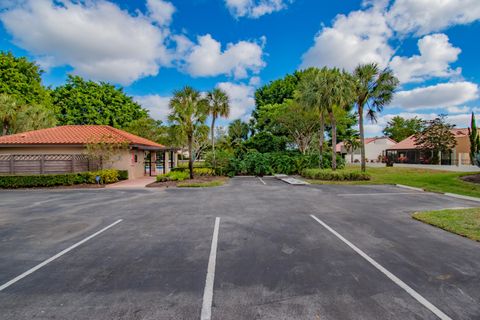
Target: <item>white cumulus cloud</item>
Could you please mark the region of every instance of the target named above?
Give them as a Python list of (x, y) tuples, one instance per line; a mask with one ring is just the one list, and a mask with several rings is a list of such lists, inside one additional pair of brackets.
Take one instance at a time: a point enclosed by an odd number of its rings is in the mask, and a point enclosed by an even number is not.
[(480, 19), (480, 5), (478, 0), (395, 0), (388, 13), (387, 18), (389, 23), (395, 31), (405, 34), (408, 33), (414, 33), (417, 35), (424, 35), (433, 32), (439, 31), (451, 26), (466, 24), (473, 22)]
[[(240, 79), (248, 77), (249, 73), (258, 73), (265, 65), (263, 58), (263, 44), (254, 42), (242, 41), (227, 44), (225, 50), (222, 50), (222, 46), (220, 42), (212, 38), (210, 34), (197, 37), (198, 44), (192, 44), (184, 59), (184, 69), (191, 75), (195, 77), (204, 76), (233, 75), (236, 79)], [(262, 38), (262, 42), (266, 41)]]
[(383, 12), (379, 11), (374, 7), (366, 10), (354, 11), (346, 15), (341, 14), (336, 17), (333, 23), (332, 27), (323, 27), (314, 39), (314, 44), (302, 57), (302, 67), (321, 67), (325, 66), (332, 67), (340, 67), (351, 71), (360, 63), (366, 63), (375, 62), (379, 63), (382, 67), (386, 67), (394, 51), (388, 43), (388, 39), (392, 36), (392, 31), (388, 26)]
[(395, 56), (391, 61), (390, 66), (402, 83), (411, 82), (420, 82), (435, 77), (452, 77), (461, 73), (461, 68), (452, 69), (449, 64), (457, 61), (461, 49), (452, 46), (448, 37), (444, 34), (432, 34), (419, 39), (418, 44), (420, 55), (415, 55), (411, 57), (405, 57)]
[(152, 94), (153, 95), (134, 96), (134, 100), (141, 105), (141, 106), (149, 111), (149, 114), (153, 119), (158, 120), (167, 121), (170, 112), (169, 108), (169, 104), (171, 97), (163, 96)]
[(160, 0), (147, 0), (147, 6), (151, 19), (157, 23), (162, 26), (171, 24), (172, 17), (176, 10), (172, 3), (166, 1)]
[[(142, 77), (156, 75), (160, 67), (170, 63), (171, 57), (164, 43), (168, 30), (160, 28), (152, 24), (150, 18), (141, 14), (132, 15), (111, 2), (103, 1), (73, 1), (67, 0), (54, 2), (47, 0), (25, 0), (5, 10), (0, 14), (0, 18), (8, 32), (12, 34), (16, 44), (32, 53), (41, 61), (47, 61), (49, 66), (69, 65), (74, 68), (75, 73), (97, 80), (111, 81), (117, 83), (127, 85)], [(149, 2), (159, 4), (158, 0)]]
[(237, 18), (239, 17), (258, 18), (264, 15), (279, 11), (287, 8), (288, 4), (293, 1), (283, 0), (225, 0), (225, 4), (232, 15)]
[(230, 99), (230, 105), (231, 107), (229, 120), (239, 119), (243, 119), (249, 115), (255, 104), (254, 97), (255, 87), (242, 83), (222, 82), (217, 84), (217, 87), (225, 91), (228, 95)]
[(396, 93), (392, 102), (391, 106), (412, 110), (425, 109), (439, 109), (458, 106), (476, 99), (479, 97), (479, 89), (477, 84), (466, 81), (458, 81), (460, 82), (442, 83), (425, 87), (421, 87), (410, 90), (402, 91)]

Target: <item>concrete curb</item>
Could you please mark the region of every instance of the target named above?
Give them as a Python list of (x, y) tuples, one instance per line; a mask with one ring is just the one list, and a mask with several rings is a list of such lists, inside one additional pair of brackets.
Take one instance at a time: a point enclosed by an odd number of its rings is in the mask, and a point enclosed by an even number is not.
[(473, 201), (478, 202), (480, 202), (480, 198), (473, 197), (461, 195), (449, 193), (444, 193), (444, 195), (451, 197), (452, 197), (460, 199)]
[[(467, 196), (451, 193), (438, 193), (440, 194), (451, 197), (459, 199), (472, 201), (479, 202), (480, 202), (480, 198), (473, 197), (469, 196)], [(421, 192), (426, 192), (424, 189), (420, 188), (412, 187), (404, 185), (398, 184), (396, 184), (397, 187), (406, 189), (413, 190)]]
[(413, 187), (399, 184), (394, 185), (397, 186), (397, 187), (406, 189), (418, 191), (422, 192), (426, 191), (424, 189), (420, 188)]

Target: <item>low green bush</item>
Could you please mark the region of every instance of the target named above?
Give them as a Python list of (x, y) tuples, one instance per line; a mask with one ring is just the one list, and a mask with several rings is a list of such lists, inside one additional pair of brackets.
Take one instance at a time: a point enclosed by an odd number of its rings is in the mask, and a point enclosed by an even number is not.
[(21, 188), (42, 187), (67, 186), (84, 183), (91, 184), (96, 184), (96, 176), (100, 176), (100, 183), (107, 184), (117, 182), (119, 175), (119, 171), (114, 169), (109, 169), (105, 170), (101, 170), (93, 172), (72, 173), (62, 174), (29, 175), (0, 176), (0, 188)]
[(98, 175), (100, 178), (100, 183), (103, 184), (109, 184), (114, 183), (119, 181), (119, 171), (115, 169), (103, 169), (105, 170), (100, 170), (96, 171), (80, 173), (78, 174), (84, 177), (84, 183), (91, 184), (95, 184), (97, 183), (96, 178)]
[(370, 175), (359, 171), (341, 170), (333, 171), (330, 169), (306, 169), (302, 171), (302, 176), (309, 179), (319, 180), (338, 181), (363, 181), (370, 180)]
[(118, 179), (121, 180), (128, 180), (128, 171), (126, 170), (119, 170), (118, 173)]
[[(227, 151), (216, 151), (215, 158), (213, 162), (213, 152), (207, 154), (205, 162), (209, 167), (214, 168), (216, 175), (228, 176), (241, 175), (256, 175), (260, 176), (274, 174), (300, 174), (304, 169), (317, 167), (321, 164), (318, 153), (304, 154), (297, 152), (289, 151), (270, 153), (261, 153), (255, 150), (248, 151), (237, 156)], [(331, 167), (331, 153), (324, 153), (322, 160), (322, 168), (327, 168)], [(341, 169), (345, 166), (345, 162), (341, 157), (337, 157), (337, 168)]]
[(157, 176), (156, 179), (157, 182), (176, 181), (183, 181), (189, 178), (189, 173), (184, 171), (172, 171), (166, 174), (162, 174)]
[[(194, 167), (193, 170), (194, 176), (211, 176), (216, 174), (212, 168), (204, 167)], [(182, 167), (172, 168), (171, 172), (184, 172), (189, 173), (189, 168)]]

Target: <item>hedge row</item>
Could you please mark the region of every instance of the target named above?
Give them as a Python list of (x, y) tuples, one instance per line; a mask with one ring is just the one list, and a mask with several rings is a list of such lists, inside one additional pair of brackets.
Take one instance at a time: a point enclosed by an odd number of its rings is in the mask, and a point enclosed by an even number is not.
[[(206, 157), (206, 164), (215, 169), (217, 175), (226, 175), (230, 176), (239, 175), (256, 175), (261, 176), (275, 174), (300, 174), (304, 169), (319, 167), (320, 163), (319, 153), (305, 154), (294, 152), (262, 153), (255, 151), (249, 151), (243, 154), (235, 156), (227, 151), (220, 150), (216, 152), (214, 161), (212, 152), (208, 153)], [(331, 167), (331, 153), (324, 153), (322, 159), (322, 167), (325, 168)], [(344, 161), (341, 157), (337, 157), (337, 168), (344, 168)]]
[(321, 180), (336, 181), (363, 181), (370, 180), (370, 176), (369, 174), (357, 171), (353, 171), (343, 170), (333, 171), (330, 169), (306, 169), (302, 171), (302, 176), (309, 179)]
[[(202, 167), (194, 167), (193, 170), (194, 176), (210, 176), (214, 175), (214, 170), (210, 168)], [(189, 168), (187, 167), (177, 167), (172, 169), (172, 172), (185, 172), (189, 173)]]
[(128, 179), (128, 171), (120, 171), (113, 169), (106, 169), (92, 172), (73, 173), (61, 174), (34, 175), (0, 176), (0, 188), (20, 188), (41, 187), (68, 186), (78, 184), (97, 184), (96, 177), (100, 176), (100, 183), (105, 184), (113, 183), (123, 179)]
[(157, 182), (176, 181), (183, 181), (189, 178), (189, 173), (186, 171), (172, 171), (166, 174), (157, 175), (156, 180)]

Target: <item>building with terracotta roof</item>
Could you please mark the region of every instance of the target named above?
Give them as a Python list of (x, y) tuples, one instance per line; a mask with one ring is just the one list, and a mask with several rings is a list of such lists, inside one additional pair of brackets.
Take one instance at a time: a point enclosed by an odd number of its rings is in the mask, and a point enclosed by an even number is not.
[[(425, 164), (431, 164), (432, 160), (432, 156), (431, 152), (422, 151), (420, 147), (416, 145), (414, 136), (412, 135), (386, 150), (387, 156), (392, 159), (396, 163)], [(449, 153), (440, 154), (441, 164), (444, 165), (470, 165), (470, 151), (469, 128), (455, 128), (450, 131), (454, 134), (457, 143), (456, 147)]]
[[(380, 160), (385, 154), (385, 150), (395, 145), (396, 143), (395, 141), (387, 137), (375, 137), (371, 138), (365, 138), (365, 156), (368, 162), (376, 162)], [(361, 157), (360, 148), (353, 150), (353, 153), (349, 150), (346, 149), (343, 142), (341, 142), (336, 145), (336, 152), (342, 155), (347, 163), (361, 162)]]
[[(158, 170), (167, 171), (176, 164), (176, 153), (170, 148), (119, 129), (104, 125), (68, 125), (38, 130), (0, 137), (0, 174), (45, 173), (73, 172), (81, 170), (89, 169), (89, 165), (79, 164), (86, 159), (86, 145), (99, 142), (125, 145), (125, 148), (119, 149), (113, 157), (109, 166), (121, 170), (127, 170), (130, 178), (137, 178), (146, 175), (156, 175)], [(45, 159), (52, 159), (51, 166), (45, 165)], [(23, 159), (21, 165), (18, 159)]]

